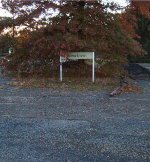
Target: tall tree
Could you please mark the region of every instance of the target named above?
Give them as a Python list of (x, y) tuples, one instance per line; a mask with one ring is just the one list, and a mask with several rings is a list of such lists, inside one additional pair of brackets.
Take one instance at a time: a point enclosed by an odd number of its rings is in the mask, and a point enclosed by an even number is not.
[[(119, 7), (114, 3), (109, 3), (105, 4), (100, 0), (89, 1), (85, 0), (67, 1), (68, 0), (58, 1), (37, 1), (16, 1), (12, 1), (16, 3), (14, 11), (17, 16), (14, 17), (16, 25), (22, 25), (26, 28), (21, 32), (19, 37), (17, 37), (16, 49), (16, 53), (12, 59), (18, 67), (24, 62), (41, 62), (41, 66), (48, 62), (49, 62), (58, 56), (62, 55), (67, 57), (69, 52), (74, 51), (93, 51), (97, 52), (97, 56), (107, 60), (111, 60), (111, 64), (114, 64), (114, 60), (118, 63), (114, 65), (120, 65), (127, 61), (127, 57), (129, 54), (134, 55), (141, 54), (142, 52), (141, 46), (134, 40), (130, 33), (125, 29), (121, 20), (123, 16), (121, 16), (115, 12)], [(4, 2), (6, 8), (10, 9), (8, 1), (9, 2), (13, 0), (2, 1)], [(51, 14), (50, 10), (55, 10), (55, 14)]]
[(126, 24), (126, 26), (130, 32), (131, 33), (132, 33), (134, 39), (140, 43), (145, 51), (146, 51), (146, 55), (138, 57), (131, 57), (132, 59), (130, 60), (135, 61), (150, 61), (150, 50), (149, 46), (150, 40), (149, 34), (150, 10), (150, 2), (145, 0), (141, 1), (131, 0), (130, 1), (129, 5), (124, 15), (124, 22), (122, 23)]

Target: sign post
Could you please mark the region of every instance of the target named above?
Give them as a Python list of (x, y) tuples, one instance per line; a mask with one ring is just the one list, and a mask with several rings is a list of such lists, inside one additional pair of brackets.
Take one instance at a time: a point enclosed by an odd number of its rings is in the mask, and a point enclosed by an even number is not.
[(94, 66), (95, 59), (95, 55), (93, 51), (93, 58), (92, 71), (92, 82), (96, 81), (95, 80), (95, 64)]
[(60, 80), (62, 83), (62, 59), (60, 55)]
[[(69, 60), (73, 60), (86, 59), (87, 60), (88, 59), (92, 59), (93, 60), (92, 63), (92, 82), (96, 81), (95, 80), (95, 64), (94, 66), (95, 62), (95, 53), (93, 52), (71, 52), (68, 57), (67, 59)], [(60, 81), (64, 80), (63, 79), (63, 77), (62, 66), (63, 62), (66, 62), (67, 61), (64, 57), (60, 56)]]

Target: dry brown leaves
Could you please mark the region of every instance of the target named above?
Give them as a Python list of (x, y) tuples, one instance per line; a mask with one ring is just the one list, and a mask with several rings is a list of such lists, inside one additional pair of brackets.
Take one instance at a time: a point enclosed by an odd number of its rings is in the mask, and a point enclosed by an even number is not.
[(142, 91), (141, 87), (137, 86), (138, 85), (129, 84), (124, 86), (123, 85), (122, 92), (123, 93), (125, 92), (128, 93), (134, 92), (132, 93), (138, 93)]

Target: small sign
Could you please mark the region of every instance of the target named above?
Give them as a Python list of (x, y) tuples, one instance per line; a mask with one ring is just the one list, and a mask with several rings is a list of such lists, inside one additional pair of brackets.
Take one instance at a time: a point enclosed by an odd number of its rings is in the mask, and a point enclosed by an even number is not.
[(66, 59), (70, 60), (74, 60), (85, 59), (93, 59), (93, 53), (89, 52), (71, 52), (67, 58), (65, 58), (61, 56), (61, 62), (64, 62), (68, 60)]
[(92, 61), (92, 80), (94, 83), (95, 77), (94, 72), (95, 74), (94, 66), (95, 62), (94, 59), (95, 61), (95, 56), (94, 52), (71, 52), (67, 58), (60, 56), (60, 80), (61, 82), (63, 77), (62, 73), (63, 75), (62, 70), (63, 70), (62, 66), (63, 62), (66, 62), (68, 60), (77, 60), (82, 59), (86, 60), (91, 59)]

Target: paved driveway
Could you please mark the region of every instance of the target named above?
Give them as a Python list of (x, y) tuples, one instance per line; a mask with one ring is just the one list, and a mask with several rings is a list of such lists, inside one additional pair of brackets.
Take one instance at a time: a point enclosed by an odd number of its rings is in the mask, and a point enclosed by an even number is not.
[(150, 70), (150, 63), (140, 63), (138, 64), (145, 68), (149, 70)]
[(106, 91), (98, 92), (71, 92), (53, 91), (46, 89), (21, 89), (8, 86), (9, 79), (0, 77), (0, 83), (1, 87), (0, 92), (0, 162), (149, 162), (150, 160), (150, 82), (146, 81), (140, 81), (139, 83), (143, 88), (143, 92), (138, 94), (125, 94), (118, 97), (109, 98)]

